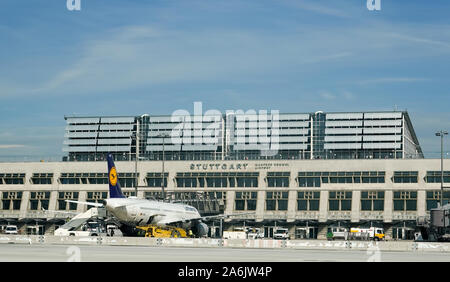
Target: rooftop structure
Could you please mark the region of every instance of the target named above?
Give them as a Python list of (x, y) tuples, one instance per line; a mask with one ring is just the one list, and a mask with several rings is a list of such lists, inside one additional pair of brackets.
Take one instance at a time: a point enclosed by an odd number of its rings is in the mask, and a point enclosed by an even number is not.
[(112, 152), (116, 160), (134, 160), (138, 158), (144, 160), (161, 160), (164, 154), (164, 160), (229, 160), (274, 159), (284, 160), (293, 159), (390, 159), (423, 158), (423, 154), (409, 116), (407, 112), (394, 112), (308, 113), (287, 114), (279, 113), (233, 113), (196, 116), (187, 115), (153, 116), (148, 115), (120, 117), (65, 117), (67, 123), (63, 150), (67, 155), (63, 160), (70, 161), (89, 161), (104, 160), (106, 153)]

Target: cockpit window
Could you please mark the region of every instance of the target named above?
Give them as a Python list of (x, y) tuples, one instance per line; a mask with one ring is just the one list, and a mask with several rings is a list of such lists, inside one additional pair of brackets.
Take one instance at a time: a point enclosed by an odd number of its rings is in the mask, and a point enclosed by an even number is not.
[(185, 209), (186, 211), (197, 212), (197, 210), (195, 208), (186, 206)]

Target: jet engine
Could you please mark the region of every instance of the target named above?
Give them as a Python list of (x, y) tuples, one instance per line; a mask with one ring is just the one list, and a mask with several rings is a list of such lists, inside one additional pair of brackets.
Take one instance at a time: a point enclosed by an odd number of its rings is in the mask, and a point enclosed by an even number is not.
[(202, 237), (207, 235), (209, 230), (208, 226), (204, 223), (200, 221), (199, 221), (195, 223), (194, 222), (192, 229), (193, 234), (197, 237)]

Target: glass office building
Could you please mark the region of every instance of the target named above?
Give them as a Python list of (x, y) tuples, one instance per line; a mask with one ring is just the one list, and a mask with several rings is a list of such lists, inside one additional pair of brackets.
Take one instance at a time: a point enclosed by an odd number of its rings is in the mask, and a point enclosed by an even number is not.
[(271, 159), (278, 160), (301, 159), (391, 159), (424, 158), (408, 112), (395, 112), (311, 113), (285, 114), (235, 114), (199, 116), (182, 115), (154, 116), (149, 115), (122, 117), (65, 117), (67, 123), (63, 151), (67, 154), (64, 161), (87, 161), (104, 160), (107, 152), (113, 153), (116, 160), (133, 160), (137, 157), (143, 160), (188, 160), (228, 160)]

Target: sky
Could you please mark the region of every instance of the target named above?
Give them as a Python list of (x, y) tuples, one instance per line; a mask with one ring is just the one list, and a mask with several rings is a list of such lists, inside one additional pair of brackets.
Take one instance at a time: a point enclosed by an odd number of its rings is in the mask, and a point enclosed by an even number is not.
[[(181, 108), (193, 113), (194, 102), (202, 102), (203, 110), (277, 110), (281, 113), (368, 111), (407, 110), (426, 157), (440, 157), (440, 140), (434, 133), (442, 129), (450, 131), (450, 0), (381, 0), (381, 10), (370, 11), (365, 0), (90, 0), (80, 0), (81, 10), (68, 11), (67, 0), (0, 0), (0, 159), (61, 159), (65, 124), (64, 115), (168, 115)], [(450, 158), (450, 137), (446, 137), (444, 152)]]

